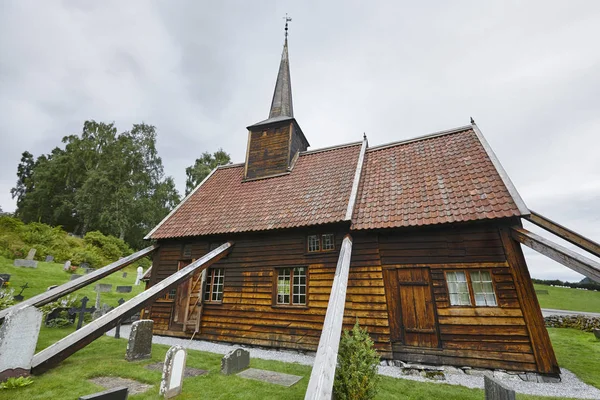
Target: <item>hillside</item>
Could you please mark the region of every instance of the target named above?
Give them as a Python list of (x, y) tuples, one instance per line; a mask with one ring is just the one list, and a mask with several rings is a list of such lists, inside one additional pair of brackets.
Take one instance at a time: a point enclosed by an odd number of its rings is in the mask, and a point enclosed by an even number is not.
[[(558, 287), (538, 284), (534, 284), (539, 302), (541, 307), (544, 308), (600, 313), (600, 292), (596, 291)], [(542, 294), (538, 291), (548, 291), (548, 294)]]

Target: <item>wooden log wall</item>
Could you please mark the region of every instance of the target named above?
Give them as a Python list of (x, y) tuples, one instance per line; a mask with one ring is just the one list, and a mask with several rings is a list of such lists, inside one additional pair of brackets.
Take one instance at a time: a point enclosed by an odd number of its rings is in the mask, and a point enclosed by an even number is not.
[[(499, 233), (500, 225), (478, 225), (439, 229), (425, 229), (391, 233), (353, 232), (353, 250), (344, 317), (344, 329), (350, 329), (357, 319), (369, 332), (382, 358), (395, 358), (407, 361), (528, 371), (551, 372), (540, 364), (540, 352), (554, 355), (548, 337), (528, 329), (528, 316), (536, 313), (533, 301), (523, 306), (524, 293), (518, 292), (516, 282), (523, 277), (506, 257), (504, 244)], [(192, 241), (192, 258), (197, 258), (206, 253), (212, 245), (231, 239), (236, 242), (230, 254), (213, 266), (225, 270), (223, 301), (219, 304), (204, 303), (198, 339), (313, 351), (317, 348), (331, 290), (340, 245), (347, 228), (322, 228), (317, 231), (292, 231), (230, 236)], [(394, 315), (394, 287), (390, 283), (387, 271), (428, 267), (435, 313), (437, 340), (429, 341), (437, 346), (433, 348), (405, 346), (398, 315)], [(468, 271), (474, 269), (491, 271), (498, 307), (450, 306), (445, 275), (447, 271)], [(307, 306), (280, 306), (275, 304), (275, 267), (308, 267)], [(161, 241), (157, 268), (153, 268), (152, 285), (175, 272), (182, 257), (183, 241)], [(157, 333), (178, 336), (191, 336), (171, 321), (174, 303), (162, 299), (153, 305), (151, 313)], [(306, 240), (310, 233), (335, 233), (336, 251), (308, 254)], [(556, 367), (556, 360), (549, 356), (548, 364)]]
[(250, 138), (246, 171), (246, 177), (249, 179), (263, 177), (282, 173), (286, 172), (289, 164), (290, 150), (290, 135), (291, 125), (289, 122), (281, 126), (269, 127), (264, 130), (250, 132)]

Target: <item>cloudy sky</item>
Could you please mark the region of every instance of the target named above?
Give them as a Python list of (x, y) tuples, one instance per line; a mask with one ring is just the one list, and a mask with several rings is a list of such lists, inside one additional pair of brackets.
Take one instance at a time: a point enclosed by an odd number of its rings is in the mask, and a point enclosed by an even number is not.
[[(529, 207), (600, 242), (600, 5), (599, 1), (455, 1), (451, 2), (267, 1), (0, 1), (0, 204), (4, 211), (14, 211), (15, 204), (10, 195), (21, 153), (26, 150), (37, 156), (60, 144), (62, 136), (79, 133), (86, 119), (116, 123), (121, 132), (142, 121), (158, 127), (158, 146), (168, 175), (174, 176), (180, 192), (184, 192), (185, 170), (204, 151), (227, 150), (236, 163), (244, 160), (247, 135), (245, 127), (267, 117), (283, 41), (283, 14), (291, 15), (289, 43), (295, 114), (313, 148), (359, 140), (366, 131), (371, 146), (468, 124), (473, 115)], [(534, 277), (577, 280), (581, 276), (528, 250), (526, 255)]]

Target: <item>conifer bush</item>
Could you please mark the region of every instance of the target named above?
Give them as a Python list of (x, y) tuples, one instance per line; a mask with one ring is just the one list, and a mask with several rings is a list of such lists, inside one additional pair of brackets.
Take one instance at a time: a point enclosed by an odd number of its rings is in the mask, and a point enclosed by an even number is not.
[(334, 386), (334, 392), (337, 400), (366, 400), (374, 398), (377, 393), (379, 380), (378, 367), (380, 360), (379, 356), (374, 348), (374, 344), (367, 331), (361, 328), (357, 320), (351, 331), (344, 330), (340, 343)]

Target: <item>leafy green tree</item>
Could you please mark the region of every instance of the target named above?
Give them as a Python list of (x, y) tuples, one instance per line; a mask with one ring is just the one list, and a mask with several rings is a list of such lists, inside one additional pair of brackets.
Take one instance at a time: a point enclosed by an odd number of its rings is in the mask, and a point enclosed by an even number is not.
[(202, 153), (201, 157), (195, 160), (194, 165), (186, 168), (186, 190), (185, 194), (187, 195), (210, 174), (211, 171), (218, 166), (232, 163), (231, 162), (230, 155), (221, 149), (211, 154), (207, 152)]

